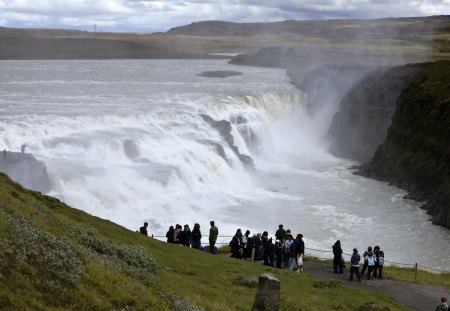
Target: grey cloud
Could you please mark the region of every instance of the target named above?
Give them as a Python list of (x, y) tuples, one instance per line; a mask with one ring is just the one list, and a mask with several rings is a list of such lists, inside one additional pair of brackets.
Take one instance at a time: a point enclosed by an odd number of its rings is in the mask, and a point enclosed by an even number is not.
[(120, 31), (143, 31), (166, 30), (171, 27), (178, 26), (201, 20), (223, 20), (239, 22), (258, 22), (277, 21), (287, 19), (363, 18), (374, 18), (450, 14), (450, 0), (336, 0), (181, 0), (64, 0), (49, 0), (41, 2), (30, 0), (0, 0), (0, 26), (15, 27), (34, 27), (91, 28), (93, 23), (104, 25), (105, 30)]

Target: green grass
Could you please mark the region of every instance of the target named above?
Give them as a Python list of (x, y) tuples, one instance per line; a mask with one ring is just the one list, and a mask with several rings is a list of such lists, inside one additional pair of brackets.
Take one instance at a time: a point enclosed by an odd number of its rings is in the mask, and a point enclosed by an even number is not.
[[(272, 272), (281, 281), (281, 300), (282, 310), (320, 310), (326, 305), (328, 310), (352, 310), (369, 301), (378, 301), (393, 310), (407, 310), (390, 298), (365, 290), (351, 288), (339, 282), (319, 282), (304, 274), (297, 274), (223, 256), (204, 253), (197, 250), (166, 243), (146, 237), (109, 222), (69, 207), (55, 199), (22, 188), (0, 173), (0, 242), (2, 249), (0, 256), (0, 310), (201, 310), (250, 310), (257, 288), (249, 288), (239, 283), (239, 279), (244, 276), (257, 276), (264, 272)], [(449, 284), (439, 279), (427, 279), (430, 283)]]

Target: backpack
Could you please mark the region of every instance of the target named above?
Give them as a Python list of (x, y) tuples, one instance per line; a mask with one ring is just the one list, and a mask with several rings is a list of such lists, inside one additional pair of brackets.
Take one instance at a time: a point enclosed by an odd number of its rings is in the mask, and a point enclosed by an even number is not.
[(289, 253), (290, 251), (290, 247), (293, 243), (294, 242), (290, 240), (286, 240), (284, 246), (284, 251), (285, 253)]
[(379, 252), (378, 264), (381, 266), (384, 264), (384, 252), (382, 251)]

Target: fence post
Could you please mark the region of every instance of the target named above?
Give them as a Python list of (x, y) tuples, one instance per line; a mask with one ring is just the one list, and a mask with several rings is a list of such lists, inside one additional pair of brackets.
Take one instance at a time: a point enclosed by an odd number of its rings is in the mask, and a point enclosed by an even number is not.
[(417, 283), (417, 279), (418, 269), (418, 265), (419, 264), (415, 263), (415, 276), (414, 280), (415, 278), (414, 282)]
[(255, 248), (252, 248), (251, 257), (251, 262), (254, 262), (255, 250)]

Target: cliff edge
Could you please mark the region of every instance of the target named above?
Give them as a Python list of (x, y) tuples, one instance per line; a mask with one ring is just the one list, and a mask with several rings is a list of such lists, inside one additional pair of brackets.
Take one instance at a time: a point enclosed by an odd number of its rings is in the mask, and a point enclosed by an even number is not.
[(361, 167), (360, 174), (377, 179), (388, 181), (411, 192), (411, 198), (428, 202), (423, 206), (433, 218), (433, 223), (450, 228), (450, 74), (450, 61), (438, 61), (426, 66), (418, 75), (401, 93), (398, 99), (395, 112), (385, 140), (377, 149), (373, 158), (368, 164)]

